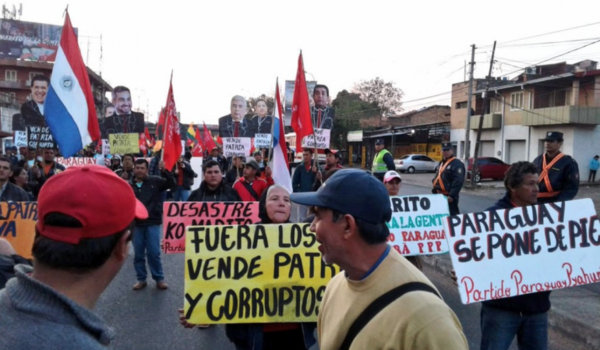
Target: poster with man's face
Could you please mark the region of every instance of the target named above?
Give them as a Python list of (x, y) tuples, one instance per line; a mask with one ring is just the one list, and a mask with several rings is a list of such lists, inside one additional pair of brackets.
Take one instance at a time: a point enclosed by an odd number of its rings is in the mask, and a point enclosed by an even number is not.
[(103, 139), (108, 139), (110, 134), (136, 133), (137, 134), (144, 133), (144, 114), (142, 113), (132, 111), (133, 102), (132, 101), (130, 90), (123, 86), (118, 86), (114, 88), (112, 95), (112, 107), (107, 107), (105, 111), (105, 118), (100, 124), (101, 134)]
[(221, 138), (229, 138), (233, 137), (240, 138), (253, 138), (256, 132), (253, 124), (250, 119), (244, 117), (246, 116), (247, 110), (246, 100), (240, 96), (234, 96), (230, 103), (230, 114), (219, 118), (219, 134)]

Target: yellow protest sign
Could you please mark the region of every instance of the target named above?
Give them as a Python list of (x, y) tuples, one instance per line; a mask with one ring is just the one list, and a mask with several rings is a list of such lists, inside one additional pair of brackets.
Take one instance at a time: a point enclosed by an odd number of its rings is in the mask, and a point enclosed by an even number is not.
[(35, 226), (38, 214), (37, 206), (37, 202), (2, 202), (0, 205), (0, 237), (9, 241), (17, 253), (26, 258), (32, 258), (31, 251), (35, 236)]
[(328, 281), (339, 272), (339, 267), (325, 264), (318, 249), (315, 233), (309, 230), (309, 224), (280, 224), (259, 225), (221, 226), (196, 226), (188, 227), (186, 235), (185, 262), (185, 296), (184, 313), (190, 323), (199, 324), (252, 323), (299, 322), (316, 322), (320, 304)]
[(140, 152), (139, 145), (139, 135), (136, 133), (125, 133), (123, 134), (109, 134), (110, 150), (111, 154), (119, 154), (136, 153), (136, 154)]

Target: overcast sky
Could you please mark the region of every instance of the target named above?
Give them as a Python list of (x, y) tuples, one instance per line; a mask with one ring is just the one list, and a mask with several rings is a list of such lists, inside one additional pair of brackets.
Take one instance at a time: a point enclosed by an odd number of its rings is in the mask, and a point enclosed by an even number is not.
[[(79, 41), (84, 59), (91, 68), (102, 75), (112, 86), (125, 85), (131, 88), (134, 108), (149, 109), (151, 122), (157, 120), (157, 111), (165, 103), (171, 69), (174, 73), (173, 82), (176, 102), (184, 123), (216, 123), (218, 118), (229, 113), (229, 100), (233, 95), (254, 96), (273, 93), (277, 76), (283, 89), (285, 80), (294, 80), (299, 50), (303, 50), (307, 79), (328, 85), (333, 99), (339, 91), (352, 89), (354, 83), (378, 77), (393, 82), (405, 92), (405, 111), (435, 104), (449, 104), (451, 84), (463, 80), (463, 63), (470, 58), (470, 44), (478, 45), (475, 77), (483, 77), (487, 74), (493, 41), (498, 40), (496, 75), (504, 75), (600, 39), (600, 23), (573, 30), (507, 43), (513, 40), (599, 22), (600, 1), (575, 2), (530, 0), (493, 2), (485, 1), (311, 1), (193, 1), (173, 0), (167, 1), (109, 0), (98, 1), (70, 0), (68, 4), (73, 25), (79, 29)], [(67, 2), (55, 0), (24, 0), (21, 20), (61, 25)], [(600, 42), (550, 61), (572, 63), (588, 58), (600, 61)], [(411, 101), (441, 93), (447, 94), (420, 101)], [(104, 55), (100, 61), (100, 46)]]

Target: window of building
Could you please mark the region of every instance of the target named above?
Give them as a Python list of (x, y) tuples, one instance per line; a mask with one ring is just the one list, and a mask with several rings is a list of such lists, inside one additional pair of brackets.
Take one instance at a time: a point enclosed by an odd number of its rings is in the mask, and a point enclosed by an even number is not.
[(16, 99), (16, 93), (14, 92), (10, 92), (8, 93), (11, 101), (17, 100)]
[(17, 71), (13, 70), (6, 70), (5, 73), (5, 80), (8, 81), (16, 82), (17, 80)]
[(465, 102), (457, 102), (456, 105), (456, 109), (466, 109), (467, 107), (467, 101), (463, 101)]
[(491, 100), (491, 113), (501, 113), (502, 111), (502, 101), (500, 97), (496, 97)]
[(32, 81), (35, 76), (40, 75), (44, 75), (43, 73), (39, 72), (29, 72), (29, 81)]
[(511, 96), (511, 110), (514, 110), (523, 109), (523, 96), (524, 96), (523, 92), (518, 92), (516, 93), (512, 93)]

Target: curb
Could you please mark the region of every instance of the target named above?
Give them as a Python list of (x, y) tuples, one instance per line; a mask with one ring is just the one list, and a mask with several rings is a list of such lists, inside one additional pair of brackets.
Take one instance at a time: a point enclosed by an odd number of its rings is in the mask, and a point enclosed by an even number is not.
[[(555, 300), (552, 307), (549, 312), (548, 323), (552, 329), (575, 341), (592, 349), (600, 349), (600, 322), (596, 322), (587, 318), (582, 317), (566, 307), (561, 307), (561, 303)], [(424, 256), (423, 261), (428, 267), (441, 274), (450, 278), (450, 271), (453, 267), (448, 253), (436, 255)], [(578, 298), (575, 292), (569, 294), (570, 289), (554, 290), (555, 296), (560, 293), (560, 297), (574, 298)], [(596, 295), (590, 298), (597, 299), (600, 304), (600, 297)]]

